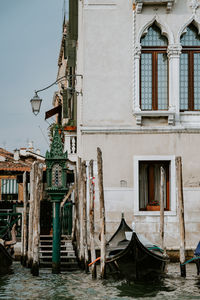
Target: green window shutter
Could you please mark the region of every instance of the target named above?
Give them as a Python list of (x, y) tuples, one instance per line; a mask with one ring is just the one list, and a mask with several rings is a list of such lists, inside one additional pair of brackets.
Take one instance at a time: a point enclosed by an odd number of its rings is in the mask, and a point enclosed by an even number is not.
[(64, 89), (63, 92), (63, 118), (68, 118), (68, 93), (67, 89)]
[(68, 48), (67, 52), (68, 62), (68, 67), (75, 67), (76, 63), (76, 41), (74, 40), (68, 40)]
[(75, 92), (74, 95), (73, 102), (74, 100), (73, 105), (73, 114), (74, 126), (77, 126), (77, 95)]
[(69, 0), (69, 39), (73, 40), (77, 40), (78, 38), (78, 0)]
[(68, 37), (66, 37), (64, 43), (64, 59), (67, 59), (68, 53)]

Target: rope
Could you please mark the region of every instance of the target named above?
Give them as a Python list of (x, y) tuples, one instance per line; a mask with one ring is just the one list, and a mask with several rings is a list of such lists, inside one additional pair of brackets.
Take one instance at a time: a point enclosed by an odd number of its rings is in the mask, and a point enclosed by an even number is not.
[(181, 264), (181, 266), (186, 265), (186, 264), (191, 262), (195, 260), (200, 260), (200, 256), (196, 256), (192, 258), (185, 262)]
[(102, 258), (100, 257), (99, 257), (92, 262), (87, 265), (90, 266), (95, 263)]
[(164, 252), (163, 249), (162, 249), (157, 246), (152, 246), (154, 247), (148, 247), (148, 250), (158, 250), (163, 253)]

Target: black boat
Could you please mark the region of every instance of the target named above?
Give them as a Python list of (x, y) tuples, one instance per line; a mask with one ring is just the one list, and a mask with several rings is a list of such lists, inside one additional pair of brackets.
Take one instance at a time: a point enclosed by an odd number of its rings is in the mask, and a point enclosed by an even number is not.
[(11, 266), (13, 261), (13, 257), (10, 251), (10, 246), (8, 249), (3, 245), (0, 243), (0, 275), (5, 274), (9, 271), (9, 267)]
[(123, 215), (118, 229), (115, 233), (111, 238), (107, 244), (106, 273), (108, 276), (111, 275), (115, 278), (124, 278), (130, 281), (147, 279), (148, 280), (152, 280), (158, 277), (163, 274), (165, 270), (166, 264), (169, 260), (168, 256), (164, 254), (163, 250), (157, 246), (152, 244), (146, 239), (138, 235), (126, 224)]
[(16, 244), (16, 234), (15, 227), (16, 229), (16, 224), (14, 224), (12, 229), (11, 232), (12, 240), (7, 241), (2, 239), (0, 241), (0, 275), (5, 274), (9, 272), (9, 268), (12, 264), (14, 257), (14, 244)]

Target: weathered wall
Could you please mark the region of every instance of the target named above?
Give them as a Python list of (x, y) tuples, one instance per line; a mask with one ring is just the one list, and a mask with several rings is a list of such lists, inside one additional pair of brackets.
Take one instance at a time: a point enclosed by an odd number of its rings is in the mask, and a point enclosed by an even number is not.
[[(136, 221), (136, 230), (157, 242), (159, 241), (159, 218), (158, 213), (146, 212), (138, 213), (137, 208), (135, 172), (134, 157), (139, 156), (181, 156), (183, 163), (183, 172), (187, 249), (194, 248), (199, 240), (200, 221), (198, 217), (200, 213), (200, 160), (198, 151), (200, 144), (200, 112), (179, 113), (179, 72), (178, 68), (180, 51), (176, 48), (179, 43), (180, 35), (184, 28), (194, 19), (197, 25), (200, 24), (200, 7), (194, 15), (189, 0), (177, 0), (169, 14), (166, 13), (166, 6), (144, 6), (141, 14), (137, 14), (132, 8), (133, 1), (115, 0), (88, 0), (80, 3), (79, 17), (79, 32), (77, 74), (83, 74), (83, 82), (78, 81), (78, 89), (82, 88), (83, 96), (78, 95), (78, 155), (87, 160), (96, 159), (96, 148), (100, 147), (103, 154), (107, 228), (109, 235), (115, 231), (120, 220), (121, 212), (125, 211), (125, 216), (129, 224), (134, 220)], [(142, 118), (142, 126), (136, 125), (135, 110), (137, 105), (136, 84), (139, 77), (139, 72), (136, 66), (137, 47), (143, 30), (151, 25), (155, 20), (168, 38), (169, 44), (173, 48), (170, 55), (169, 80), (169, 89), (170, 105), (177, 114), (174, 126), (168, 125), (167, 117), (157, 118)], [(179, 247), (179, 234), (177, 210), (176, 189), (175, 183), (171, 188), (175, 196), (172, 197), (173, 210), (166, 213), (166, 243), (168, 248), (175, 249)], [(98, 231), (98, 190), (96, 190), (96, 231)], [(120, 187), (120, 180), (126, 180), (127, 187)]]
[[(199, 201), (200, 193), (200, 158), (197, 150), (200, 146), (199, 134), (169, 134), (144, 134), (135, 133), (137, 134), (103, 134), (83, 135), (83, 145), (84, 159), (88, 160), (92, 159), (96, 160), (96, 147), (102, 148), (103, 158), (104, 182), (106, 207), (107, 225), (108, 232), (114, 232), (121, 217), (121, 212), (124, 212), (126, 218), (130, 225), (134, 219), (136, 223), (136, 230), (159, 243), (159, 212), (138, 212), (136, 208), (136, 196), (135, 192), (136, 186), (136, 182), (134, 179), (134, 156), (181, 156), (183, 165), (183, 177), (185, 209), (187, 248), (195, 248), (198, 239), (200, 224), (199, 218), (200, 212), (200, 205)], [(173, 249), (179, 247), (179, 225), (177, 213), (177, 200), (175, 195), (175, 199), (171, 199), (171, 203), (175, 208), (173, 212), (165, 212), (166, 232), (166, 241), (168, 248)], [(127, 187), (120, 187), (120, 181), (124, 179), (127, 183)], [(98, 214), (98, 189), (96, 194), (97, 216)], [(170, 188), (176, 195), (176, 186), (174, 185)], [(97, 175), (96, 173), (96, 188), (97, 186)]]

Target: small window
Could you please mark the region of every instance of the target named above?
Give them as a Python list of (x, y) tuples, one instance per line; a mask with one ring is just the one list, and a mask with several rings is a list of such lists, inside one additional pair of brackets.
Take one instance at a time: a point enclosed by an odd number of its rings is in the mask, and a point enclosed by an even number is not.
[(168, 41), (166, 37), (161, 34), (161, 30), (154, 23), (148, 30), (146, 34), (141, 39), (142, 50), (140, 66), (140, 72), (141, 76), (140, 83), (140, 102), (141, 110), (168, 110), (168, 64), (167, 51)]
[(139, 164), (139, 208), (142, 212), (146, 210), (153, 211), (160, 210), (160, 195), (161, 173), (161, 166), (164, 170), (164, 204), (165, 210), (169, 210), (170, 204), (170, 196), (169, 198), (170, 192), (169, 176), (170, 162), (168, 161), (140, 161)]

